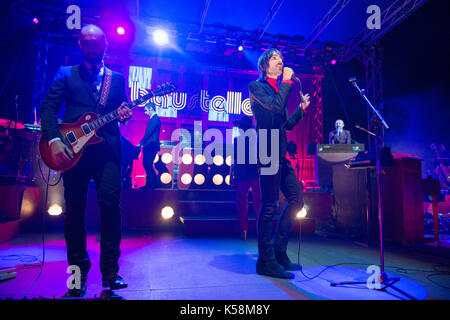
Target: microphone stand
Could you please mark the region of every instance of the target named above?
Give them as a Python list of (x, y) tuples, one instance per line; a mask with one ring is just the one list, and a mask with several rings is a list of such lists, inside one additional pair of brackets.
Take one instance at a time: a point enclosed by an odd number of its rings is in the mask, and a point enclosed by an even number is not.
[[(369, 107), (375, 115), (371, 120), (374, 133), (367, 131), (370, 134), (375, 136), (376, 162), (377, 185), (378, 197), (378, 207), (380, 254), (380, 272), (378, 276), (377, 283), (380, 287), (375, 290), (384, 291), (389, 287), (392, 288), (412, 300), (415, 299), (411, 296), (393, 285), (401, 279), (397, 277), (388, 278), (388, 277), (384, 270), (384, 254), (383, 231), (383, 216), (382, 193), (381, 169), (380, 154), (380, 140), (382, 144), (382, 138), (380, 134), (381, 125), (386, 129), (390, 129), (384, 118), (372, 104), (365, 94), (365, 90), (359, 88), (355, 77), (348, 79), (358, 91)], [(330, 283), (333, 287), (352, 284), (367, 284), (367, 282), (351, 282), (348, 281), (344, 282), (338, 282)]]

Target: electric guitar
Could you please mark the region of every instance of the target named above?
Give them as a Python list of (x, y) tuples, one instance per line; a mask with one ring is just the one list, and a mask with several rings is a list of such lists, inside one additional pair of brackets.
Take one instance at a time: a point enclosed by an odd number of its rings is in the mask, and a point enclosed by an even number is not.
[[(64, 171), (69, 169), (75, 165), (80, 159), (86, 147), (93, 144), (98, 144), (104, 140), (96, 134), (100, 128), (118, 118), (118, 109), (101, 116), (94, 112), (90, 112), (84, 113), (75, 123), (60, 123), (59, 130), (62, 136), (62, 142), (69, 146), (73, 154), (73, 159), (67, 161), (63, 164), (56, 163), (54, 162), (52, 153), (47, 141), (41, 137), (39, 143), (39, 151), (42, 161), (51, 169), (57, 171)], [(166, 95), (173, 92), (177, 89), (175, 85), (171, 83), (165, 83), (147, 94), (127, 104), (127, 107), (131, 109), (145, 102), (153, 97)]]

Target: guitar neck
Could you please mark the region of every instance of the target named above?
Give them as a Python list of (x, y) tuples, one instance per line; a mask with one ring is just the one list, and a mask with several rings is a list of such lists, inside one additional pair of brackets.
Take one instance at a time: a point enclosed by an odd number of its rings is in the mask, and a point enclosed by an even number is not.
[[(107, 124), (115, 120), (119, 117), (118, 112), (119, 107), (113, 111), (108, 113), (101, 116), (90, 124), (90, 129), (94, 130), (98, 129)], [(149, 93), (127, 104), (126, 106), (131, 109), (139, 105), (155, 96), (152, 91)]]

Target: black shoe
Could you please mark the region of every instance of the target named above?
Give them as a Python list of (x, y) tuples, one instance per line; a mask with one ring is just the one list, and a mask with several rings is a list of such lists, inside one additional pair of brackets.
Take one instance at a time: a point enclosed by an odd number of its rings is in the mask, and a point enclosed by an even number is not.
[(261, 261), (258, 259), (256, 266), (256, 270), (258, 274), (263, 275), (279, 278), (288, 279), (294, 279), (295, 275), (282, 269), (278, 263), (274, 260), (265, 262), (266, 261)]
[(109, 287), (111, 290), (115, 290), (125, 288), (129, 286), (126, 284), (121, 276), (117, 274), (114, 274), (102, 279), (102, 286), (105, 288)]
[(79, 289), (73, 288), (75, 289), (70, 289), (60, 298), (63, 299), (84, 298), (87, 297), (87, 284), (86, 286), (87, 280), (87, 276), (81, 276), (80, 281), (80, 287)]
[(277, 261), (285, 270), (292, 271), (300, 270), (301, 268), (302, 267), (298, 264), (292, 263), (286, 253), (287, 252), (275, 252), (275, 256)]

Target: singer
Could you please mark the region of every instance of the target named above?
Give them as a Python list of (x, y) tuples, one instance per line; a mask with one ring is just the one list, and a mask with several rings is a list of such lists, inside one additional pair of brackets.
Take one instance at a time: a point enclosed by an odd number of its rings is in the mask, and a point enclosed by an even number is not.
[[(258, 242), (258, 251), (259, 255), (256, 268), (258, 274), (281, 278), (293, 279), (295, 275), (287, 271), (299, 270), (300, 266), (291, 262), (286, 252), (289, 234), (296, 214), (303, 208), (302, 185), (298, 180), (290, 161), (286, 159), (287, 149), (287, 143), (286, 130), (291, 130), (304, 117), (306, 108), (310, 105), (309, 93), (301, 97), (302, 103), (289, 117), (287, 109), (287, 102), (293, 86), (293, 79), (297, 80), (292, 69), (284, 66), (282, 53), (275, 49), (269, 49), (260, 56), (258, 63), (259, 79), (250, 83), (249, 88), (251, 107), (256, 123), (258, 133), (259, 147), (262, 140), (260, 136), (265, 128), (267, 132), (267, 137), (271, 137), (271, 130), (278, 130), (279, 137), (278, 141), (271, 141), (267, 139), (267, 150), (272, 150), (270, 143), (278, 143), (279, 156), (274, 158), (279, 161), (279, 170), (273, 175), (260, 175), (261, 204), (257, 222)], [(274, 216), (277, 212), (277, 205), (280, 189), (288, 202), (279, 217), (275, 234), (272, 234)], [(259, 167), (263, 166), (259, 160)]]

